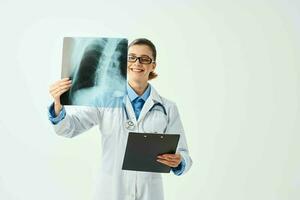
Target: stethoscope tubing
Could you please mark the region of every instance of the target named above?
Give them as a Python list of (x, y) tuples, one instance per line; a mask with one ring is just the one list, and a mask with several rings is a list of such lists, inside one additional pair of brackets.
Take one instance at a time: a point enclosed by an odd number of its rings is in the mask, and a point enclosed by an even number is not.
[[(167, 113), (165, 107), (160, 103), (158, 102), (156, 103), (152, 106), (148, 112), (151, 112), (155, 107), (156, 106), (160, 106), (163, 110), (164, 113), (167, 117)], [(126, 116), (126, 120), (129, 120), (129, 115), (127, 111), (126, 107), (123, 103), (123, 108)]]
[[(129, 115), (126, 108), (125, 104), (123, 104), (123, 108), (126, 116), (125, 128), (129, 130), (133, 130), (134, 128), (134, 122), (129, 119)], [(152, 106), (148, 112), (151, 112), (156, 106), (160, 106), (163, 110), (164, 113), (167, 117), (167, 113), (165, 107), (160, 103), (158, 102), (156, 103)]]

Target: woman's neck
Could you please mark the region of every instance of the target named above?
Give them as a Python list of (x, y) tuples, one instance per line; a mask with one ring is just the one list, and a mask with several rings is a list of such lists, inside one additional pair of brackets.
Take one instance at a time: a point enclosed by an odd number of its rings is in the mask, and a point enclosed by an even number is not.
[(148, 85), (148, 82), (143, 83), (129, 82), (129, 84), (136, 93), (140, 96), (144, 93)]

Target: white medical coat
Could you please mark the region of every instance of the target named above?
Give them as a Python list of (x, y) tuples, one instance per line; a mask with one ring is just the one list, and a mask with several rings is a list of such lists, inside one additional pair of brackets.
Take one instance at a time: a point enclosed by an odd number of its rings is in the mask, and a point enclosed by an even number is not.
[[(57, 124), (53, 125), (55, 132), (59, 135), (67, 137), (74, 137), (96, 125), (99, 125), (99, 129), (102, 136), (102, 147), (101, 166), (99, 181), (97, 188), (98, 192), (97, 198), (103, 200), (164, 200), (162, 177), (160, 173), (132, 171), (122, 170), (122, 164), (125, 152), (128, 134), (130, 132), (162, 133), (165, 131), (166, 134), (180, 134), (179, 142), (176, 153), (180, 153), (186, 164), (183, 174), (189, 170), (192, 164), (192, 161), (189, 155), (185, 134), (176, 105), (172, 102), (160, 96), (155, 89), (151, 86), (151, 92), (149, 97), (143, 107), (138, 120), (136, 120), (133, 108), (127, 95), (122, 101), (126, 108), (129, 118), (133, 121), (135, 125), (133, 130), (127, 130), (125, 126), (127, 118), (123, 107), (100, 108), (84, 107), (65, 107), (66, 111), (66, 115), (64, 119)], [(160, 103), (166, 108), (167, 116), (157, 106), (150, 113), (149, 111), (156, 101)]]

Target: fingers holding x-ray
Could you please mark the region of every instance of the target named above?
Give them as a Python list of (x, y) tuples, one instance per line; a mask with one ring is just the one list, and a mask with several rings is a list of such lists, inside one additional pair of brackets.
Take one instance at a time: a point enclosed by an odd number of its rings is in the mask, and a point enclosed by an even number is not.
[(69, 90), (70, 87), (63, 89), (59, 91), (54, 95), (59, 96), (60, 96), (64, 93)]
[(55, 82), (55, 83), (50, 86), (49, 91), (52, 97), (55, 99), (59, 98), (61, 95), (62, 94), (70, 89), (72, 82), (72, 81), (67, 78), (65, 78), (60, 80)]
[(72, 82), (71, 80), (67, 80), (69, 81), (58, 82), (50, 87), (50, 92), (56, 92), (62, 89), (64, 89), (70, 86), (71, 86)]

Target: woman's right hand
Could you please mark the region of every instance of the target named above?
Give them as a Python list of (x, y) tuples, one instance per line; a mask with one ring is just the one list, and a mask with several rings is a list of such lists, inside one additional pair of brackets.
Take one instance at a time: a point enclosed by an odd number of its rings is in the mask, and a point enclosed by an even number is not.
[(62, 108), (62, 106), (60, 100), (60, 96), (64, 93), (70, 89), (72, 82), (73, 81), (68, 78), (64, 78), (60, 80), (59, 80), (53, 84), (49, 87), (49, 92), (53, 98), (54, 99), (54, 103), (55, 115), (57, 116)]

